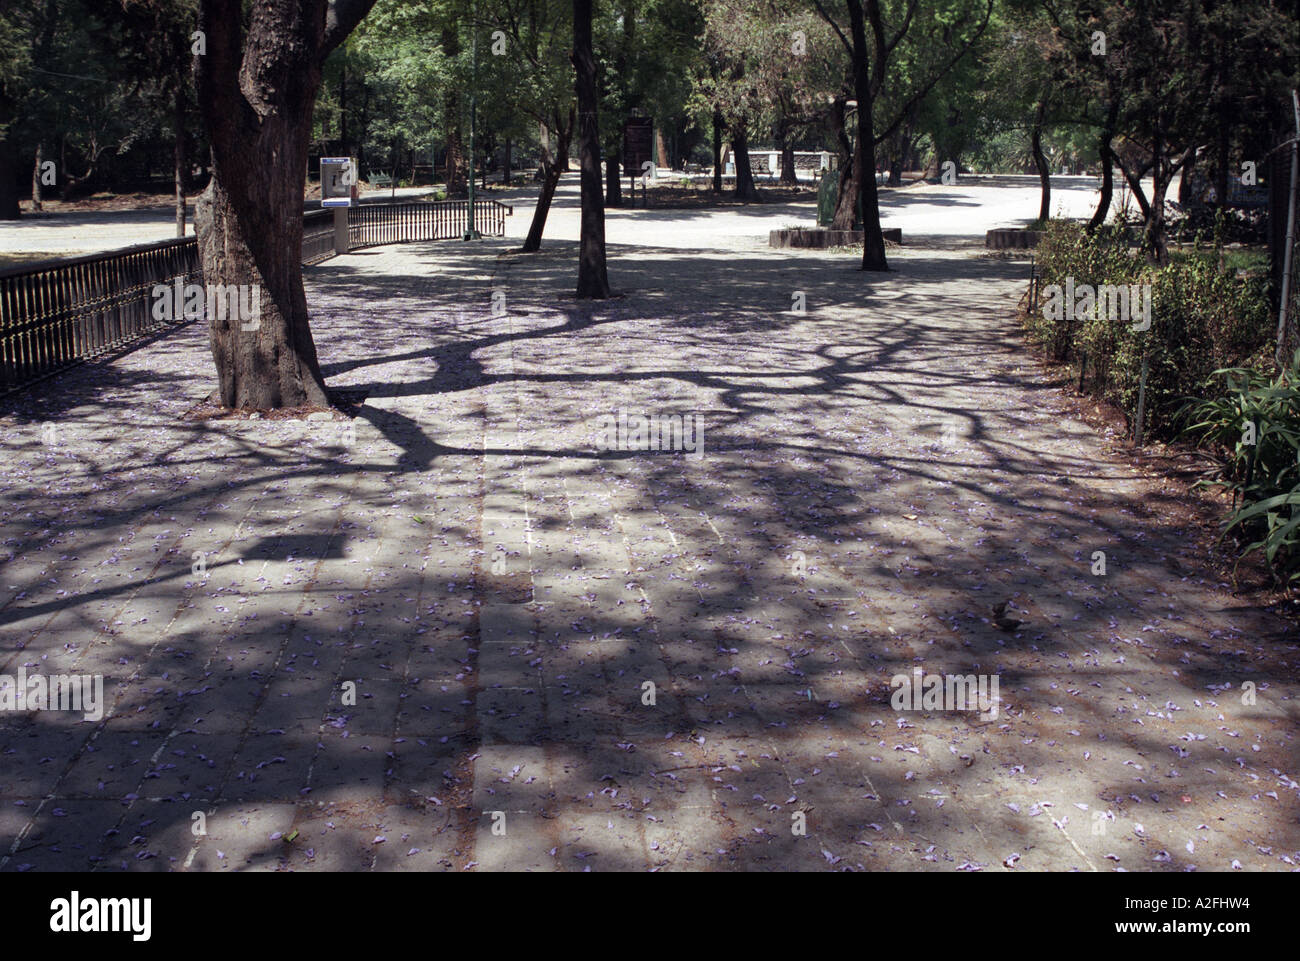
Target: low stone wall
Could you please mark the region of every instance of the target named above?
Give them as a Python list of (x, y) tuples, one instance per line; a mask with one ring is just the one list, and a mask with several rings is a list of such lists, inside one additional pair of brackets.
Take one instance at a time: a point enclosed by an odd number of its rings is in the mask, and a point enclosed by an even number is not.
[[(769, 240), (770, 246), (780, 248), (823, 248), (858, 245), (864, 242), (864, 230), (834, 230), (827, 228), (798, 228), (774, 230), (770, 231)], [(886, 228), (882, 231), (885, 240), (902, 245), (901, 228)]]
[(986, 248), (993, 249), (1011, 249), (1032, 248), (1037, 247), (1044, 235), (1043, 231), (1020, 229), (993, 229), (986, 232)]

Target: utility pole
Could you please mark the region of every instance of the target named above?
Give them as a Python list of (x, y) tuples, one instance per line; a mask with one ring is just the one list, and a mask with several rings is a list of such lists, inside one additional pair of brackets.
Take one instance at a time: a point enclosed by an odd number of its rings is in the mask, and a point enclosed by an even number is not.
[(471, 43), (472, 72), (470, 105), (471, 109), (471, 118), (469, 142), (469, 165), (467, 227), (462, 239), (466, 241), (481, 239), (481, 234), (475, 229), (475, 139), (477, 83), (477, 42), (476, 17), (476, 4), (472, 4), (470, 21), (472, 30)]

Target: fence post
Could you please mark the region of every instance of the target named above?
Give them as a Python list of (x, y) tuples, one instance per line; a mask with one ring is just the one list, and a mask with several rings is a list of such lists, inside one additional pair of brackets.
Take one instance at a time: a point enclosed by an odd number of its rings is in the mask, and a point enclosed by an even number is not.
[(335, 207), (333, 216), (334, 232), (334, 251), (336, 255), (346, 254), (348, 250), (348, 207)]
[(1139, 447), (1142, 445), (1145, 404), (1145, 394), (1148, 371), (1148, 357), (1144, 350), (1142, 361), (1139, 389), (1139, 393), (1135, 424), (1134, 444)]

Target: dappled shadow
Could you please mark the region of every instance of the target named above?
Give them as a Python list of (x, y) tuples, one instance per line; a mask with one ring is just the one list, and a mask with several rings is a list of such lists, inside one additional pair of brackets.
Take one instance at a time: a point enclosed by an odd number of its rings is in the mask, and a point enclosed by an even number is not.
[[(622, 297), (594, 305), (572, 299), (573, 244), (553, 244), (533, 258), (496, 241), (475, 246), (409, 245), (399, 258), (347, 258), (307, 271), (314, 326), (329, 385), (368, 393), (354, 423), (182, 423), (178, 416), (206, 392), (203, 332), (190, 327), (148, 353), (71, 372), (11, 416), (3, 442), (13, 469), (3, 511), (5, 673), (26, 662), (104, 673), (114, 711), (100, 724), (44, 713), (5, 718), (0, 743), (14, 772), (0, 829), (17, 846), (5, 867), (134, 869), (436, 869), (480, 867), (993, 869), (1015, 850), (1026, 868), (1106, 867), (1112, 850), (1128, 870), (1185, 868), (1181, 831), (1227, 819), (1197, 851), (1245, 859), (1259, 844), (1293, 851), (1297, 832), (1274, 773), (1294, 769), (1294, 633), (1219, 591), (1175, 492), (1136, 483), (1127, 463), (1074, 422), (1024, 352), (1009, 317), (1019, 265), (919, 251), (897, 258), (890, 274), (861, 273), (852, 255), (611, 247), (610, 276)], [(912, 669), (1000, 676), (1001, 716), (893, 710), (888, 680)], [(707, 431), (703, 456), (597, 448), (593, 421), (617, 410), (701, 415)], [(1142, 821), (1146, 836), (1100, 837), (1051, 824), (1068, 802)], [(1249, 707), (1229, 700), (1242, 681), (1266, 679), (1274, 690)], [(999, 631), (989, 607), (1010, 597), (1024, 626)], [(53, 420), (69, 432), (65, 447), (44, 447), (37, 427)], [(489, 831), (495, 810), (506, 813), (509, 849)], [(191, 833), (193, 812), (208, 811), (208, 838)], [(1227, 729), (1261, 748), (1227, 751)], [(807, 815), (808, 838), (790, 833), (795, 813)], [(1106, 576), (1092, 573), (1094, 550), (1107, 553)]]

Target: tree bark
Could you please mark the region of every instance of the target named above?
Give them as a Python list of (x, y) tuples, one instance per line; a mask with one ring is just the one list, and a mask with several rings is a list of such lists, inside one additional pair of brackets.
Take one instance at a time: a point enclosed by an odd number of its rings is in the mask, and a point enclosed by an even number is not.
[(34, 212), (42, 210), (41, 169), (43, 154), (43, 144), (38, 142), (36, 147), (32, 178), (32, 208)]
[(174, 182), (175, 196), (175, 217), (177, 237), (184, 237), (186, 229), (186, 166), (187, 162), (185, 146), (185, 98), (183, 85), (178, 82), (174, 102)]
[(614, 147), (606, 154), (605, 163), (605, 206), (610, 207), (621, 207), (620, 156), (618, 148)]
[(788, 134), (782, 138), (780, 183), (784, 185), (797, 185), (797, 177), (793, 144)]
[(510, 186), (511, 174), (511, 139), (508, 137), (504, 139), (503, 150), (503, 160), (502, 183), (503, 188)]
[[(465, 149), (461, 126), (460, 89), (449, 84), (443, 98), (443, 108), (446, 127), (446, 186), (448, 197), (459, 197), (467, 192)], [(441, 39), (441, 45), (446, 55), (450, 58), (458, 56), (460, 52), (459, 36), (453, 23), (443, 28)]]
[(574, 115), (571, 108), (567, 125), (562, 123), (557, 125), (558, 140), (555, 156), (549, 152), (549, 136), (542, 144), (543, 182), (530, 226), (529, 232), (522, 248), (522, 252), (535, 252), (540, 249), (541, 241), (550, 206), (561, 175), (561, 165), (560, 158), (567, 157), (574, 124)]
[(1087, 227), (1088, 232), (1094, 232), (1102, 226), (1108, 216), (1113, 199), (1113, 174), (1114, 160), (1112, 147), (1119, 104), (1118, 99), (1114, 99), (1108, 109), (1105, 122), (1098, 139), (1099, 156), (1102, 167), (1102, 187), (1097, 208)]
[(859, 188), (861, 164), (860, 142), (854, 143), (849, 137), (846, 122), (846, 107), (844, 101), (837, 99), (832, 108), (832, 120), (839, 147), (840, 161), (836, 207), (832, 217), (831, 230), (854, 230), (860, 222), (858, 215), (860, 193)]
[(672, 169), (668, 154), (661, 129), (656, 128), (655, 133), (656, 161), (658, 166), (668, 170)]
[(746, 122), (743, 118), (739, 118), (730, 123), (733, 133), (732, 140), (735, 158), (736, 176), (735, 199), (747, 201), (760, 201), (759, 195), (753, 179), (748, 148)]
[(1040, 100), (1031, 136), (1031, 149), (1040, 180), (1040, 206), (1038, 218), (1041, 223), (1045, 223), (1050, 217), (1050, 204), (1051, 194), (1050, 171), (1041, 143), (1041, 137), (1047, 103), (1045, 94)]
[(606, 299), (610, 294), (606, 263), (603, 198), (601, 190), (600, 147), (597, 107), (596, 67), (592, 41), (592, 0), (573, 0), (573, 31), (574, 41), (572, 59), (575, 69), (575, 89), (577, 104), (580, 163), (581, 213), (579, 265), (576, 295), (580, 299)]
[(213, 178), (196, 206), (196, 230), (206, 285), (245, 286), (257, 297), (259, 312), (252, 317), (211, 313), (208, 320), (221, 404), (227, 408), (256, 409), (329, 405), (309, 324), (301, 273), (302, 205), (312, 114), (325, 56), (363, 17), (375, 0), (273, 0), (253, 6), (243, 37), (241, 0), (201, 0), (199, 27), (207, 37), (207, 52), (197, 64), (198, 97), (211, 148)]
[(713, 143), (713, 180), (712, 191), (716, 194), (721, 194), (723, 189), (722, 170), (722, 132), (724, 121), (720, 110), (715, 108), (713, 115), (712, 127)]
[(854, 55), (853, 60), (855, 90), (858, 102), (858, 135), (857, 139), (858, 169), (858, 189), (862, 199), (864, 239), (862, 270), (887, 271), (888, 266), (879, 212), (874, 156), (873, 98), (868, 69), (868, 58), (862, 0), (845, 0), (849, 13)]

